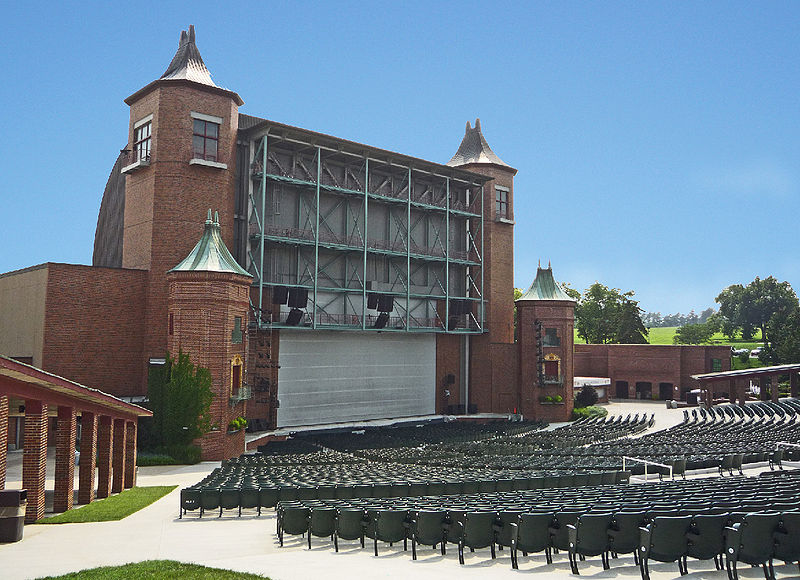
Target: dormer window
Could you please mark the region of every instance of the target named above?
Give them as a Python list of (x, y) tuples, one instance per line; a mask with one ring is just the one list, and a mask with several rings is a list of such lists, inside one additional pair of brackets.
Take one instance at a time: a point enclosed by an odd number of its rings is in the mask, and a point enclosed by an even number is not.
[(133, 161), (139, 161), (149, 163), (151, 151), (152, 121), (152, 116), (149, 121), (148, 120), (134, 129), (134, 144), (133, 149), (134, 157)]
[(219, 147), (219, 141), (220, 129), (223, 119), (220, 117), (194, 112), (190, 113), (193, 121), (192, 146), (193, 154), (190, 164), (194, 164), (208, 166), (223, 169), (227, 169), (227, 165), (220, 162)]
[(121, 170), (122, 174), (150, 164), (152, 137), (152, 125), (153, 115), (151, 114), (133, 123), (133, 145), (131, 150), (126, 149), (127, 162)]

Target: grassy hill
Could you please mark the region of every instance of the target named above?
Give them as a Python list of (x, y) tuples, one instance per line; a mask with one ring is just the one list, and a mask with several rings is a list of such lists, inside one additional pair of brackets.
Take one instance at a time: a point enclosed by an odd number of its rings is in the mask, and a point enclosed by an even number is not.
[[(736, 348), (745, 348), (752, 349), (762, 345), (759, 329), (752, 341), (744, 341), (740, 338), (731, 340), (719, 333), (714, 335), (710, 344), (719, 345), (730, 345)], [(649, 342), (652, 344), (673, 344), (673, 338), (678, 327), (655, 327), (650, 329), (649, 336)], [(584, 343), (584, 341), (578, 337), (576, 331), (575, 338), (575, 343)]]

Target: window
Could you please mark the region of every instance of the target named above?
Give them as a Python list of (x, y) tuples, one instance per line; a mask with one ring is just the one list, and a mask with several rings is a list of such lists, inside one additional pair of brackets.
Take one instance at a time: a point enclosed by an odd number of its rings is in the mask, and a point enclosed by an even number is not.
[(722, 371), (722, 363), (721, 359), (713, 358), (712, 357), (711, 362), (712, 372), (718, 372)]
[(557, 335), (557, 329), (553, 328), (545, 328), (545, 334), (543, 338), (543, 346), (557, 347), (560, 346), (560, 339)]
[(508, 200), (509, 202), (509, 190), (495, 185), (496, 197), (496, 219), (508, 219), (509, 215)]
[(240, 344), (243, 342), (242, 321), (242, 317), (236, 316), (234, 319), (234, 328), (231, 333), (231, 342), (234, 344)]
[(241, 394), (242, 384), (242, 375), (243, 359), (238, 355), (235, 354), (231, 362), (231, 396), (236, 396)]
[(149, 162), (151, 153), (152, 120), (148, 120), (142, 124), (134, 127), (134, 138), (133, 151), (134, 157), (133, 161), (145, 162)]
[(219, 123), (203, 119), (193, 118), (193, 152), (194, 158), (216, 162), (218, 158)]

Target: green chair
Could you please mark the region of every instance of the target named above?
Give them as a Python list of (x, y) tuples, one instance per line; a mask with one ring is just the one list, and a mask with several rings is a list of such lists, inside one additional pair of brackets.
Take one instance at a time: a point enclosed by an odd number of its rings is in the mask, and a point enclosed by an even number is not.
[(640, 572), (643, 580), (650, 580), (648, 561), (652, 559), (661, 562), (678, 562), (679, 572), (684, 576), (687, 572), (684, 567), (687, 550), (687, 534), (692, 521), (692, 516), (658, 516), (641, 530), (640, 536), (639, 559)]
[(733, 580), (738, 580), (737, 563), (742, 562), (756, 566), (762, 566), (767, 580), (774, 578), (774, 571), (771, 575), (774, 543), (774, 533), (777, 529), (782, 515), (776, 511), (772, 513), (751, 513), (744, 515), (741, 522), (725, 528), (726, 533), (725, 542), (726, 566), (729, 578)]
[(308, 507), (298, 504), (286, 503), (288, 504), (281, 503), (279, 507), (277, 522), (279, 542), (282, 547), (285, 534), (296, 535), (304, 534), (308, 531), (310, 510)]
[(200, 489), (200, 518), (206, 510), (214, 510), (220, 507), (220, 492), (219, 488), (213, 487), (205, 487)]
[(188, 511), (192, 511), (201, 507), (201, 494), (200, 489), (192, 487), (181, 489), (180, 496), (179, 520)]
[(408, 535), (412, 541), (412, 559), (417, 560), (416, 549), (416, 545), (430, 545), (435, 549), (438, 544), (442, 555), (446, 555), (446, 530), (447, 512), (444, 510), (418, 510), (412, 514), (406, 524)]
[(334, 541), (335, 551), (338, 552), (339, 540), (360, 540), (361, 546), (364, 549), (364, 526), (366, 515), (364, 509), (352, 507), (350, 508), (337, 508), (336, 513), (336, 523), (333, 537)]
[(308, 548), (311, 549), (311, 540), (312, 536), (323, 537), (330, 537), (332, 541), (335, 535), (337, 514), (335, 508), (331, 507), (316, 507), (311, 509), (310, 513), (307, 538), (308, 540)]
[[(728, 513), (721, 513), (717, 514), (698, 514), (693, 516), (691, 525), (687, 533), (687, 556), (699, 560), (713, 559), (717, 570), (723, 570), (724, 536), (724, 529), (728, 520)], [(687, 569), (685, 562), (683, 570)]]
[(550, 512), (542, 512), (538, 513), (522, 513), (517, 524), (511, 523), (511, 557), (513, 569), (518, 569), (518, 552), (522, 552), (525, 557), (529, 553), (545, 552), (546, 560), (548, 564), (552, 563), (551, 546), (549, 528), (554, 514)]
[(494, 526), (497, 513), (486, 511), (480, 512), (467, 512), (463, 524), (457, 521), (457, 525), (462, 526), (458, 548), (460, 564), (464, 565), (464, 547), (468, 547), (472, 551), (483, 548), (490, 547), (492, 560), (496, 558), (495, 545), (495, 531)]
[(640, 536), (640, 527), (645, 524), (646, 510), (636, 510), (634, 511), (620, 511), (614, 514), (608, 533), (609, 545), (609, 550), (614, 557), (620, 554), (624, 554), (633, 553), (635, 562), (638, 565), (638, 551)]
[(372, 535), (374, 546), (374, 555), (378, 557), (378, 541), (388, 542), (391, 545), (402, 540), (404, 544), (404, 550), (407, 550), (407, 528), (405, 523), (408, 518), (407, 510), (378, 509), (372, 521), (373, 531)]
[(782, 514), (778, 528), (774, 533), (774, 557), (787, 563), (800, 561), (800, 511), (787, 511)]
[(585, 513), (578, 518), (575, 524), (567, 524), (568, 536), (568, 550), (571, 569), (574, 574), (579, 575), (578, 564), (578, 556), (600, 556), (604, 570), (609, 569), (608, 557), (609, 547), (608, 529), (614, 516), (610, 513)]

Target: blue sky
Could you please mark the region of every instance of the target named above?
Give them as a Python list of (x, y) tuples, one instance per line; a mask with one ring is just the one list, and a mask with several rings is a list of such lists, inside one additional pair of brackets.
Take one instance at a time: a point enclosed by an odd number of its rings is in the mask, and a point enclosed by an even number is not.
[(180, 30), (195, 24), (198, 46), (218, 85), (237, 91), (245, 101), (243, 112), (444, 163), (455, 153), (467, 122), (480, 116), (484, 134), (497, 155), (519, 170), (515, 182), (515, 284), (527, 288), (539, 262), (552, 262), (556, 278), (582, 290), (595, 281), (635, 292), (643, 309), (670, 312), (706, 309), (725, 286), (771, 275), (800, 288), (797, 224), (800, 207), (800, 4), (796, 2), (518, 2), (240, 2), (233, 4), (196, 1), (184, 3), (6, 3), (2, 24), (0, 102), (6, 139), (0, 162), (2, 215), (0, 273), (48, 261), (90, 263), (100, 198), (110, 170), (127, 137), (128, 110), (123, 99), (163, 73), (175, 51)]

